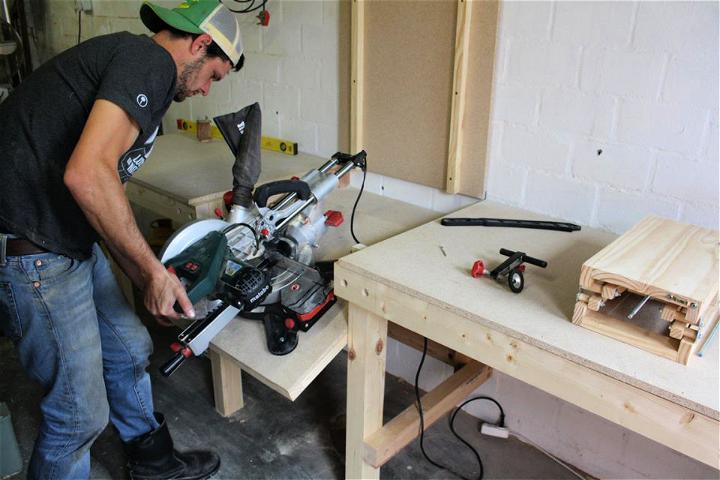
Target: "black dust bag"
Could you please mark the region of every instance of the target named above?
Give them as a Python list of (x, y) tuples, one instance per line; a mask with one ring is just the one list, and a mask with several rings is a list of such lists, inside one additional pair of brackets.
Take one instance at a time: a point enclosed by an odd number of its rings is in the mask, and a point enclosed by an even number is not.
[(261, 172), (261, 109), (257, 102), (236, 112), (219, 116), (213, 119), (235, 157), (235, 162), (232, 169), (233, 177), (233, 203), (248, 208), (252, 206), (252, 192)]

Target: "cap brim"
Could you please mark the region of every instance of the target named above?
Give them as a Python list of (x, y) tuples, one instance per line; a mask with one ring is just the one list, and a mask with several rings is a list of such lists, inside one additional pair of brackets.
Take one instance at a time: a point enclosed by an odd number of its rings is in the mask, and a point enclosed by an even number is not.
[(190, 33), (200, 34), (205, 32), (193, 24), (183, 16), (174, 11), (148, 2), (144, 2), (140, 10), (140, 17), (144, 25), (151, 31), (155, 33), (166, 28), (169, 26), (178, 30)]

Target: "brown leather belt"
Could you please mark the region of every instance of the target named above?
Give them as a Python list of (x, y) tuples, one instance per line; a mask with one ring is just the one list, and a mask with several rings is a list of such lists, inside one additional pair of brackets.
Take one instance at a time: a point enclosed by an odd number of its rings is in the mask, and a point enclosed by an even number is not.
[(44, 249), (25, 239), (15, 238), (8, 238), (6, 246), (6, 256), (21, 256), (47, 252), (48, 250)]

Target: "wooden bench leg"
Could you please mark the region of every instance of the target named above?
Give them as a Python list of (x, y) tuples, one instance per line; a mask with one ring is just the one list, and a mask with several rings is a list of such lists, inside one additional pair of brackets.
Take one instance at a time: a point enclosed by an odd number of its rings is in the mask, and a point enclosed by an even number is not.
[(349, 305), (348, 326), (348, 357), (346, 443), (346, 479), (379, 479), (379, 470), (364, 461), (364, 439), (382, 427), (385, 378), (387, 332), (387, 320), (351, 304)]
[(208, 351), (212, 366), (213, 386), (214, 391), (215, 407), (219, 414), (225, 417), (230, 416), (244, 406), (242, 387), (241, 369), (229, 356), (210, 347)]

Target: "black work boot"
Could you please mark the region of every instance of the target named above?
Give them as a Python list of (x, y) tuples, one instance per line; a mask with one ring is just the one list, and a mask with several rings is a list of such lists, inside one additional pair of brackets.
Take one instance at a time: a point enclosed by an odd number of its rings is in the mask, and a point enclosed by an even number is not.
[(155, 416), (160, 426), (156, 429), (130, 441), (124, 445), (128, 461), (129, 474), (132, 480), (158, 480), (162, 479), (185, 480), (198, 480), (207, 479), (217, 472), (220, 466), (220, 457), (212, 451), (192, 451), (181, 453), (173, 449), (173, 442), (163, 415), (156, 412)]

